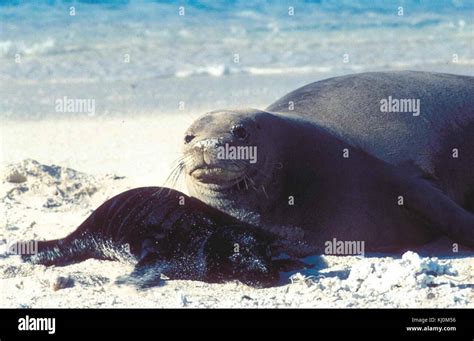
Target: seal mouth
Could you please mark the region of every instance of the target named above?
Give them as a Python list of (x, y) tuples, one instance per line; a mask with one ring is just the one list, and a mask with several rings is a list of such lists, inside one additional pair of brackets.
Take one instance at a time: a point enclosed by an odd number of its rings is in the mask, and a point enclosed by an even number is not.
[(213, 166), (199, 166), (192, 169), (189, 173), (193, 178), (200, 182), (204, 183), (219, 184), (232, 183), (236, 183), (240, 181), (244, 173), (243, 170), (230, 169), (221, 167)]

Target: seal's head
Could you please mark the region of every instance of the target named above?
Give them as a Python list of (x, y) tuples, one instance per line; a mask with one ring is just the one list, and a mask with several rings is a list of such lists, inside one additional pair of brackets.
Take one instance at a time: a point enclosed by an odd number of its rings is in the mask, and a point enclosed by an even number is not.
[(272, 141), (272, 114), (254, 109), (222, 110), (210, 112), (199, 118), (189, 127), (185, 134), (183, 142), (184, 167), (188, 189), (192, 195), (207, 201), (202, 197), (218, 197), (224, 193), (229, 193), (232, 189), (241, 191), (256, 190), (264, 186), (266, 181), (271, 177), (271, 173), (276, 164), (274, 155), (276, 148)]

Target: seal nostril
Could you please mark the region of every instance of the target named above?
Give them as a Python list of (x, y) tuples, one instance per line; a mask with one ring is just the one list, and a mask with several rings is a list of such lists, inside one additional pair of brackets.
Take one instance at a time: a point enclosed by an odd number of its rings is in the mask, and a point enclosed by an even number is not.
[(234, 126), (231, 131), (234, 136), (240, 139), (244, 139), (248, 136), (248, 132), (247, 131), (244, 127), (240, 126)]
[(195, 135), (186, 135), (184, 141), (185, 139), (185, 143), (189, 143), (190, 142), (195, 138)]

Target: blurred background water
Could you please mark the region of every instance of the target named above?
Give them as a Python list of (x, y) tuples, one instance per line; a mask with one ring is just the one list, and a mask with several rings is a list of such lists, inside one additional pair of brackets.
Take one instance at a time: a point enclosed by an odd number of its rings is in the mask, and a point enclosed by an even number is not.
[(336, 75), (375, 70), (411, 69), (474, 74), (474, 0), (421, 0), (263, 1), (253, 0), (231, 1), (148, 1), (142, 0), (10, 1), (0, 0), (0, 116), (11, 118), (40, 118), (54, 114), (53, 100), (65, 96), (76, 98), (96, 98), (98, 115), (115, 115), (145, 112), (177, 112), (180, 103), (186, 103), (185, 112), (227, 106), (265, 106), (286, 92), (311, 81)]

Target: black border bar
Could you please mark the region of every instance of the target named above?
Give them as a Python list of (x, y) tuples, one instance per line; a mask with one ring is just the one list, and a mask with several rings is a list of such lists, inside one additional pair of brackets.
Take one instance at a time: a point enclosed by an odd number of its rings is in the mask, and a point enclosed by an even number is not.
[[(181, 309), (18, 309), (0, 309), (0, 341), (23, 338), (42, 339), (73, 337), (88, 337), (100, 335), (138, 335), (170, 328), (176, 328), (185, 333), (191, 329), (214, 328), (257, 328), (276, 329), (289, 328), (304, 329), (311, 328), (335, 335), (363, 335), (372, 334), (379, 337), (401, 336), (405, 339), (418, 339), (474, 340), (474, 309), (469, 309), (189, 309)], [(48, 318), (54, 317), (56, 321), (56, 333), (50, 336), (46, 331), (18, 331), (19, 319), (27, 316), (31, 317)], [(415, 326), (455, 327), (457, 331), (407, 331), (407, 327), (417, 327)], [(431, 322), (420, 323), (420, 319), (430, 319)]]

